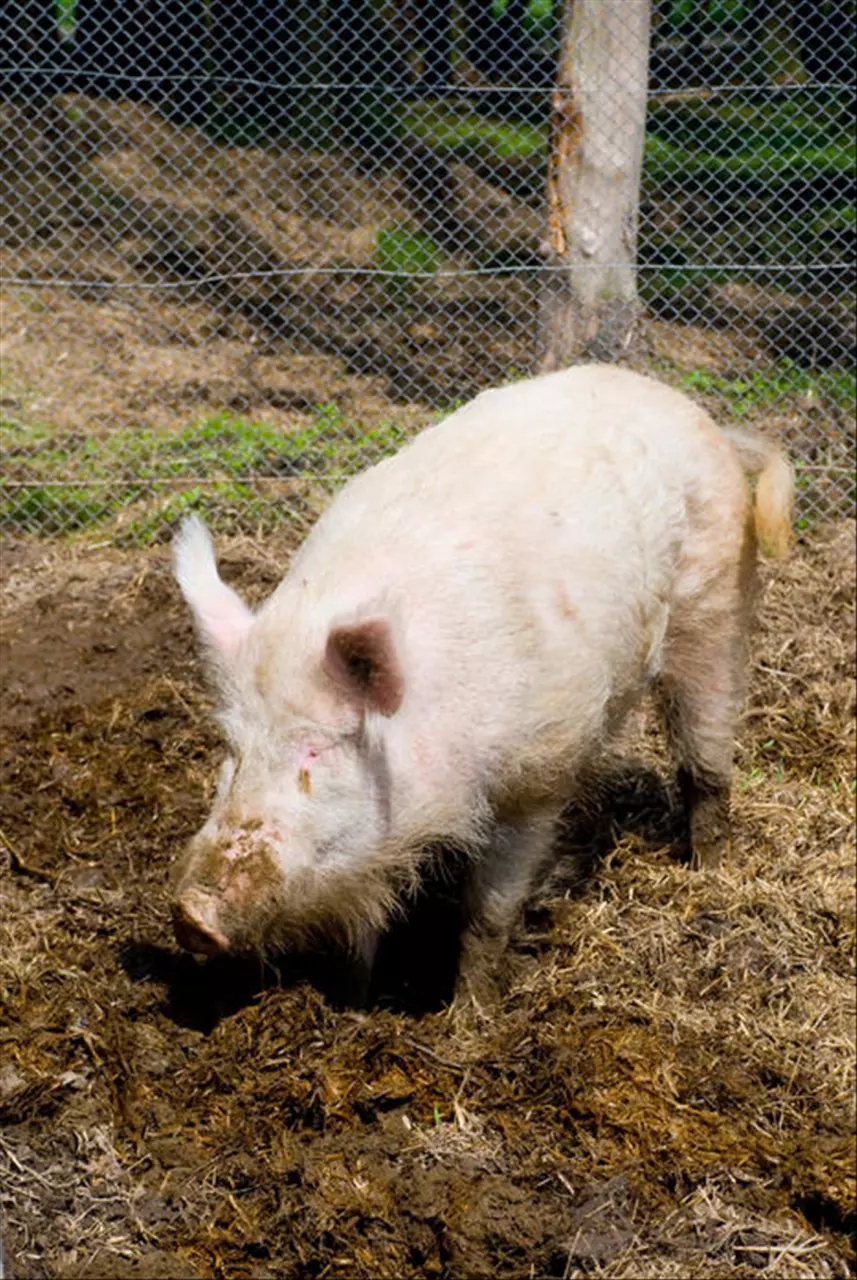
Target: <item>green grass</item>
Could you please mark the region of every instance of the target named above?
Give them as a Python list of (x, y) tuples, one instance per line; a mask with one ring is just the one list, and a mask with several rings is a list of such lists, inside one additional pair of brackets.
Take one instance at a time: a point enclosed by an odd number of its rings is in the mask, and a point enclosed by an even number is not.
[[(310, 418), (290, 428), (227, 413), (210, 414), (169, 433), (146, 427), (125, 428), (107, 436), (59, 435), (50, 425), (29, 415), (24, 407), (0, 423), (0, 528), (53, 536), (98, 529), (125, 544), (144, 544), (163, 538), (186, 511), (199, 510), (216, 527), (255, 532), (308, 521), (307, 495), (320, 484), (326, 490), (400, 448), (407, 435), (394, 421), (370, 426), (345, 418), (334, 403), (318, 405)], [(850, 420), (857, 395), (857, 381), (852, 371), (806, 371), (787, 359), (734, 377), (701, 369), (682, 371), (664, 360), (656, 372), (685, 390), (705, 397), (735, 419), (788, 402), (813, 403), (830, 419)], [(799, 459), (796, 463), (798, 488), (808, 489), (812, 474)], [(432, 417), (438, 420), (457, 407), (454, 403)]]
[[(735, 98), (724, 102), (652, 103), (649, 111), (642, 180), (643, 226), (639, 250), (644, 294), (657, 313), (674, 314), (677, 307), (689, 317), (704, 302), (707, 285), (731, 277), (742, 263), (827, 262), (847, 257), (854, 230), (853, 178), (856, 148), (849, 106), (843, 95), (827, 94), (822, 105), (805, 94), (788, 101)], [(489, 117), (443, 104), (427, 102), (409, 107), (399, 119), (403, 144), (420, 143), (441, 158), (466, 162), (483, 176), (528, 199), (543, 195), (548, 151), (548, 125)], [(702, 200), (701, 218), (682, 213), (662, 226), (657, 214), (664, 202), (686, 193)], [(793, 287), (811, 291), (818, 286), (818, 277), (794, 275)], [(732, 264), (731, 275), (705, 264)]]
[(77, 23), (77, 0), (56, 0), (56, 15), (58, 30), (64, 35), (72, 35)]
[(499, 159), (513, 158), (524, 159), (536, 157), (541, 161), (546, 152), (547, 128), (488, 118), (477, 113), (440, 107), (431, 102), (412, 106), (400, 119), (400, 132), (428, 143), (437, 153), (458, 154), (465, 156), (480, 153)]
[[(736, 161), (751, 173), (759, 168), (775, 173), (794, 166), (797, 172), (809, 167), (831, 174), (852, 175), (856, 156), (850, 101), (848, 95), (827, 93), (822, 101), (812, 95), (795, 95), (787, 100), (764, 101), (740, 96), (716, 102), (652, 103), (647, 116), (649, 134), (664, 150), (664, 161), (667, 171), (675, 169), (677, 157), (681, 159), (680, 167), (695, 171), (701, 163), (706, 171), (716, 172), (725, 160), (727, 172)], [(650, 159), (658, 157), (656, 147)]]
[(150, 496), (155, 501), (141, 502), (137, 511), (132, 511), (131, 518), (123, 521), (114, 538), (118, 546), (145, 546), (165, 539), (186, 514), (193, 512), (203, 515), (212, 529), (232, 532), (270, 532), (291, 524), (301, 524), (305, 513), (305, 505), (298, 493), (277, 503), (269, 501), (263, 487), (256, 487), (251, 483), (213, 482), (178, 489), (164, 495), (163, 486), (154, 485)]
[(733, 418), (741, 418), (755, 410), (779, 403), (785, 399), (796, 396), (807, 397), (834, 408), (852, 412), (857, 394), (857, 379), (851, 370), (822, 370), (811, 372), (802, 369), (790, 360), (783, 359), (767, 369), (754, 369), (745, 375), (729, 377), (713, 373), (707, 370), (692, 370), (684, 375), (682, 382), (686, 390), (715, 396)]
[[(697, 177), (768, 181), (788, 176), (853, 175), (856, 148), (850, 124), (843, 119), (841, 128), (827, 116), (814, 116), (800, 103), (778, 104), (764, 111), (759, 105), (739, 103), (711, 107), (693, 103), (682, 109), (653, 105), (649, 115), (644, 172), (646, 180), (656, 186), (669, 179)], [(437, 154), (467, 159), (533, 161), (542, 175), (547, 156), (548, 127), (491, 118), (472, 112), (426, 103), (411, 107), (400, 119), (399, 132), (429, 145)]]
[[(521, 18), (521, 30), (532, 38), (540, 38), (549, 34), (555, 22), (554, 6), (551, 0), (529, 0)], [(490, 11), (491, 17), (496, 20), (502, 16), (508, 8), (509, 0), (492, 0)]]
[(11, 497), (0, 502), (0, 528), (11, 528), (51, 535), (76, 532), (90, 527), (111, 515), (117, 509), (117, 502), (103, 486), (76, 486), (60, 483), (52, 484), (48, 483), (29, 486), (14, 490)]
[[(810, 402), (831, 421), (839, 421), (844, 432), (851, 432), (857, 393), (857, 377), (849, 370), (804, 370), (790, 360), (784, 359), (766, 368), (756, 368), (744, 374), (730, 377), (702, 369), (679, 373), (671, 362), (661, 360), (658, 372), (669, 381), (678, 384), (683, 390), (711, 398), (713, 408), (739, 420), (755, 412), (797, 402), (804, 408)], [(793, 458), (797, 493), (805, 493), (813, 487), (812, 467), (804, 458)], [(844, 463), (847, 489), (852, 492), (852, 502), (857, 499), (857, 475), (851, 467), (852, 456), (849, 452)], [(799, 532), (807, 531), (811, 522), (801, 515), (795, 522)]]
[(546, 127), (482, 116), (472, 111), (461, 111), (431, 103), (412, 105), (399, 119), (398, 130), (403, 139), (419, 142), (444, 159), (457, 159), (471, 163), (478, 162), (492, 169), (513, 163), (518, 183), (535, 190), (543, 186), (548, 136)]
[(412, 230), (406, 226), (398, 225), (378, 231), (376, 239), (375, 266), (387, 275), (387, 284), (396, 292), (406, 292), (413, 288), (419, 280), (436, 272), (442, 264), (442, 252), (437, 244), (427, 234)]
[(816, 177), (823, 174), (850, 178), (854, 165), (854, 150), (839, 143), (810, 143), (798, 137), (788, 139), (768, 137), (763, 129), (742, 139), (734, 134), (721, 140), (720, 149), (714, 151), (710, 142), (707, 148), (691, 149), (656, 133), (649, 133), (646, 140), (644, 178), (657, 187), (669, 180), (703, 177), (727, 183), (734, 180), (766, 186), (774, 179)]
[[(394, 422), (368, 428), (345, 419), (334, 404), (319, 405), (310, 423), (292, 430), (226, 413), (211, 415), (169, 434), (142, 427), (122, 430), (105, 437), (57, 436), (46, 424), (21, 417), (0, 421), (0, 460), (6, 489), (0, 488), (0, 527), (52, 535), (91, 529), (122, 513), (121, 542), (146, 543), (157, 539), (188, 510), (201, 510), (215, 525), (254, 530), (289, 523), (304, 512), (302, 493), (308, 481), (321, 481), (330, 487), (399, 447), (405, 436)], [(271, 482), (284, 482), (279, 490), (271, 490)]]

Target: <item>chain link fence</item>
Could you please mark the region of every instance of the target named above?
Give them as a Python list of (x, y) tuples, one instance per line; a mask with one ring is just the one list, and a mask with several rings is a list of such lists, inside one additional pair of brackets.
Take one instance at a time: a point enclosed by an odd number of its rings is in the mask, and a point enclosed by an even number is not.
[[(329, 489), (477, 390), (537, 370), (544, 348), (539, 301), (546, 272), (547, 176), (552, 98), (566, 13), (555, 0), (362, 0), (307, 3), (259, 0), (6, 0), (0, 42), (0, 218), (3, 277), (0, 524), (6, 531), (56, 534), (84, 530), (121, 543), (159, 539), (189, 506), (230, 527), (257, 530), (310, 519)], [(653, 1), (636, 265), (640, 313), (620, 358), (695, 394), (720, 418), (739, 417), (785, 441), (798, 467), (802, 522), (850, 515), (854, 500), (854, 0)]]

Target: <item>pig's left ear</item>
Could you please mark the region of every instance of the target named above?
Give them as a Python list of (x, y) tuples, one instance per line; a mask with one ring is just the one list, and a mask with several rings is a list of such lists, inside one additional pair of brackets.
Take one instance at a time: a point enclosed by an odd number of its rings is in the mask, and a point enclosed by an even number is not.
[(379, 712), (385, 716), (392, 716), (400, 706), (404, 691), (403, 677), (387, 619), (371, 618), (352, 624), (333, 627), (328, 636), (325, 652), (324, 667), (330, 678), (365, 709)]
[(232, 658), (252, 622), (254, 616), (237, 594), (222, 581), (218, 573), (212, 542), (206, 527), (198, 517), (190, 516), (183, 523), (174, 544), (175, 575), (183, 594), (193, 613), (199, 633), (216, 658)]

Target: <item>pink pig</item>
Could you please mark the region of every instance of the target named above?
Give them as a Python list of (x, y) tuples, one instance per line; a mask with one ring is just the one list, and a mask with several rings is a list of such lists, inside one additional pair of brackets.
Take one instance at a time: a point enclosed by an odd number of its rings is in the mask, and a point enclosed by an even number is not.
[[(320, 519), (272, 596), (254, 614), (219, 577), (210, 538), (198, 518), (187, 519), (176, 541), (176, 573), (214, 672), (228, 747), (212, 812), (181, 860), (173, 913), (179, 944), (203, 954), (298, 946), (319, 935), (341, 940), (368, 976), (379, 936), (433, 857), (467, 855), (459, 988), (476, 998), (489, 987), (517, 914), (548, 863), (558, 816), (584, 790), (603, 749), (648, 686), (655, 690), (676, 760), (694, 862), (715, 858), (728, 840), (728, 805), (735, 725), (743, 694), (746, 638), (757, 549), (783, 555), (790, 540), (793, 473), (782, 452), (765, 440), (716, 423), (692, 400), (646, 377), (609, 366), (585, 365), (484, 393), (346, 486)], [(744, 470), (760, 473), (754, 501)]]

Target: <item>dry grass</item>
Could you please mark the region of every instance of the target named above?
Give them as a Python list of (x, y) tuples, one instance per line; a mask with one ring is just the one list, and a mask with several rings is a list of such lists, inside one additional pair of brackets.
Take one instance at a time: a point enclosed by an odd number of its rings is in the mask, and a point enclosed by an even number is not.
[[(854, 1265), (854, 527), (847, 524), (801, 547), (790, 562), (767, 571), (737, 772), (734, 857), (720, 870), (692, 873), (669, 856), (659, 740), (643, 720), (627, 748), (637, 759), (606, 789), (615, 828), (605, 858), (581, 883), (559, 874), (531, 913), (518, 943), (514, 985), (490, 1021), (465, 1024), (441, 1008), (413, 1011), (415, 985), (366, 1015), (336, 1007), (323, 963), (312, 958), (267, 972), (178, 956), (168, 934), (165, 884), (169, 860), (203, 812), (215, 748), (188, 631), (162, 552), (48, 551), (39, 543), (6, 545), (3, 654), (5, 750), (0, 895), (0, 1188), (7, 1260), (14, 1276), (559, 1276), (715, 1278), (847, 1276)], [(258, 596), (276, 581), (285, 549), (241, 541), (227, 554), (227, 570)], [(440, 966), (425, 930), (398, 954), (421, 977)]]

